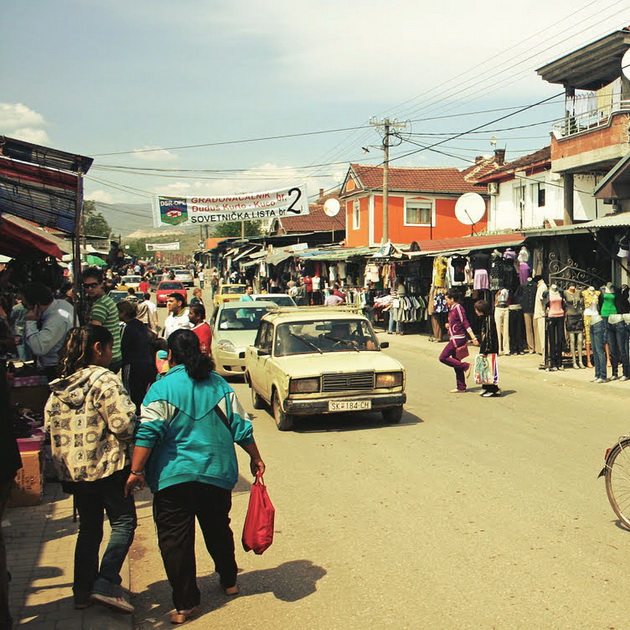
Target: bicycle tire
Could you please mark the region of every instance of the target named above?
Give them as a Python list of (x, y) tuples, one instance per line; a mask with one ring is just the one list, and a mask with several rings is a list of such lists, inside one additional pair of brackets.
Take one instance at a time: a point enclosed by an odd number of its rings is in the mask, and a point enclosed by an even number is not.
[(605, 474), (605, 483), (607, 495), (612, 508), (624, 528), (630, 530), (630, 438), (624, 438), (617, 443), (610, 452), (606, 461)]

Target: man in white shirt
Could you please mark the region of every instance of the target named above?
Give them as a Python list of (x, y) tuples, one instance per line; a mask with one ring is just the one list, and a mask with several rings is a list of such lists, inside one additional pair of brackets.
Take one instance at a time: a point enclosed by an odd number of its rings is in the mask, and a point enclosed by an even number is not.
[(163, 337), (167, 340), (171, 333), (178, 329), (183, 328), (189, 329), (191, 326), (186, 305), (186, 301), (184, 296), (178, 293), (173, 293), (168, 296), (166, 306), (169, 313), (165, 320), (164, 324)]
[(146, 308), (147, 314), (147, 322), (146, 322), (151, 329), (157, 332), (159, 331), (158, 312), (157, 305), (150, 300), (150, 293), (143, 293), (144, 300), (139, 306), (139, 308)]

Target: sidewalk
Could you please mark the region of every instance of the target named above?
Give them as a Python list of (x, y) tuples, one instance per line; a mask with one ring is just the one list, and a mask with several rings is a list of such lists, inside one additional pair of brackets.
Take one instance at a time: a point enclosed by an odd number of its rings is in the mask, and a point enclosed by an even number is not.
[[(9, 508), (6, 513), (3, 531), (6, 543), (8, 568), (12, 576), (10, 587), (10, 609), (16, 626), (21, 625), (48, 630), (130, 630), (133, 626), (132, 616), (114, 612), (100, 605), (94, 605), (85, 610), (75, 610), (72, 595), (74, 549), (78, 524), (72, 521), (72, 498), (61, 491), (60, 484), (52, 482), (47, 484), (42, 504), (38, 506), (15, 508)], [(123, 586), (129, 588), (129, 567), (127, 562), (123, 568)], [(109, 525), (105, 523), (104, 545), (108, 539)]]

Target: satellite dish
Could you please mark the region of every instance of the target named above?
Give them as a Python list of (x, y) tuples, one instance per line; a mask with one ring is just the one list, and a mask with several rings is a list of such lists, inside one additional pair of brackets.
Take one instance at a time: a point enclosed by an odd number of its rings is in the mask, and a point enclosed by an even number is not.
[(337, 215), (340, 209), (340, 202), (335, 198), (329, 198), (324, 204), (323, 208), (326, 215), (330, 217), (333, 217)]
[(464, 225), (474, 225), (481, 220), (485, 213), (486, 209), (486, 205), (484, 199), (477, 193), (464, 193), (457, 201), (455, 207), (455, 214), (457, 219)]
[(630, 48), (625, 53), (622, 58), (621, 65), (621, 69), (623, 74), (626, 78), (630, 79)]

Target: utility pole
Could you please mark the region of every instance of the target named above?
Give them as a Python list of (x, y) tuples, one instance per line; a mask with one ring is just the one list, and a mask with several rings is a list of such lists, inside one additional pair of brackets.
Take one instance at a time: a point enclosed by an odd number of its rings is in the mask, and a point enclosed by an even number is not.
[(386, 244), (389, 240), (389, 209), (388, 205), (389, 187), (389, 149), (392, 145), (390, 141), (390, 137), (394, 136), (399, 139), (398, 145), (402, 140), (396, 133), (391, 131), (391, 128), (397, 129), (406, 127), (406, 123), (400, 123), (386, 118), (381, 122), (371, 121), (371, 124), (378, 127), (383, 127), (383, 136), (382, 147), (384, 152), (383, 169), (383, 214), (382, 218), (383, 222), (382, 229), (382, 244)]

